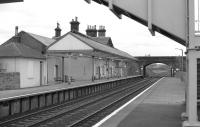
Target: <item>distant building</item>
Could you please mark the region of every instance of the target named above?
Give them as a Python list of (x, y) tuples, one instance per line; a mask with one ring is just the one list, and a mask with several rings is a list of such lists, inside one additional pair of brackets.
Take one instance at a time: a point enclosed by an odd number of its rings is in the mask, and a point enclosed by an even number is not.
[(61, 36), (61, 29), (59, 23), (57, 23), (57, 27), (55, 29), (55, 35), (52, 39), (38, 35), (22, 31), (18, 33), (18, 29), (16, 26), (15, 35), (0, 46), (0, 72), (20, 72), (20, 88), (29, 87), (33, 87), (48, 84), (52, 84), (64, 82), (75, 81), (98, 80), (106, 78), (106, 79), (110, 78), (127, 76), (139, 74), (137, 60), (132, 56), (122, 51), (115, 48), (110, 37), (106, 37), (106, 31), (104, 26), (100, 26), (97, 31), (96, 26), (88, 26), (86, 31), (86, 35), (79, 32), (79, 22), (77, 17), (70, 22), (71, 26), (71, 31)]

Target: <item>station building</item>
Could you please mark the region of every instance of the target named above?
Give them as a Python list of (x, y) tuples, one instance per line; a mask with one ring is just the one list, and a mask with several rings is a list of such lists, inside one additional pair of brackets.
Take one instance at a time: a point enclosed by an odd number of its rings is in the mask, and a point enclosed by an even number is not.
[(0, 70), (4, 72), (20, 72), (20, 88), (28, 87), (32, 87), (49, 84), (53, 84), (65, 82), (78, 81), (90, 81), (122, 77), (140, 74), (139, 67), (137, 61), (137, 59), (127, 53), (115, 48), (110, 37), (106, 37), (106, 31), (104, 26), (100, 26), (98, 30), (97, 30), (96, 26), (88, 26), (86, 31), (86, 35), (79, 32), (79, 23), (77, 17), (70, 22), (71, 26), (71, 30), (67, 33), (61, 36), (61, 30), (59, 25), (57, 22), (57, 27), (55, 30), (55, 35), (53, 38), (49, 38), (27, 32), (23, 31), (19, 33), (17, 28), (14, 36), (10, 39), (0, 46)]

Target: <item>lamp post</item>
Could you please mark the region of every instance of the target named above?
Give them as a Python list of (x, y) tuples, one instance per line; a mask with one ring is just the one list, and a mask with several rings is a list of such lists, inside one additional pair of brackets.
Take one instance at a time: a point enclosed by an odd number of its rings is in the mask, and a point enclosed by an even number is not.
[(181, 59), (181, 71), (185, 70), (184, 69), (184, 65), (183, 54), (183, 49), (176, 48), (174, 49), (180, 50), (182, 54)]

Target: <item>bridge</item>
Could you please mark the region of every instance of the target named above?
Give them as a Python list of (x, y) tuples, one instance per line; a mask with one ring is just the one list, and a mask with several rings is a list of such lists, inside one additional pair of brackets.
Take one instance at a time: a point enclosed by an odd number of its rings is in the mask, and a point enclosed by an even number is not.
[[(199, 10), (200, 6), (200, 0), (92, 0), (98, 3), (106, 6), (120, 19), (122, 18), (122, 14), (148, 27), (148, 29), (153, 36), (155, 36), (155, 32), (159, 32), (165, 36), (170, 38), (178, 43), (183, 45), (187, 47), (187, 58), (188, 60), (187, 65), (187, 69), (188, 81), (186, 82), (187, 86), (186, 111), (184, 114), (188, 119), (182, 123), (184, 127), (194, 126), (192, 127), (200, 126), (200, 122), (198, 121), (197, 112), (197, 88), (198, 84), (197, 82), (197, 78), (200, 72), (197, 69), (198, 60), (200, 57), (200, 52), (199, 54), (200, 48), (200, 14)], [(91, 0), (85, 0), (86, 2), (91, 3)]]
[(184, 71), (186, 70), (185, 66), (186, 62), (186, 57), (184, 56), (185, 57), (173, 56), (137, 56), (139, 57), (135, 57), (139, 60), (139, 64), (140, 66), (143, 70), (143, 74), (145, 77), (146, 71), (146, 67), (151, 64), (158, 63), (162, 63), (168, 65), (171, 69), (171, 75), (173, 75), (174, 70), (178, 69)]

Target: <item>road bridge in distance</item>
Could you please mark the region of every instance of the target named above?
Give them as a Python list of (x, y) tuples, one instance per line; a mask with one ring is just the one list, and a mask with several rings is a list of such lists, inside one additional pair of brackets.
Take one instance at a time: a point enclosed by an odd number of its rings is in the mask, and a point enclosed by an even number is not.
[(141, 67), (144, 77), (146, 74), (146, 67), (149, 65), (156, 63), (161, 63), (165, 64), (169, 66), (171, 70), (171, 75), (173, 75), (175, 70), (178, 70), (176, 69), (183, 71), (187, 70), (186, 69), (185, 66), (186, 68), (186, 58), (184, 55), (183, 57), (177, 56), (138, 56), (136, 57), (139, 61), (139, 66)]

